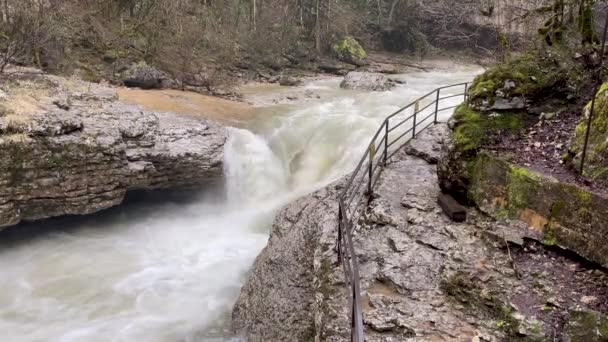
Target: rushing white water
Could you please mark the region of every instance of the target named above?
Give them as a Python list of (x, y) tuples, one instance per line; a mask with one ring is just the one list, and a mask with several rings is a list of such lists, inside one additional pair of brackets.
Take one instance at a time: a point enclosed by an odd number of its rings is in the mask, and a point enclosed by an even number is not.
[(470, 67), (448, 72), (415, 73), (401, 76), (408, 83), (388, 92), (366, 93), (338, 90), (339, 79), (315, 81), (305, 86), (323, 96), (316, 102), (292, 106), (284, 112), (272, 115), (260, 115), (248, 125), (256, 130), (231, 129), (226, 151), (227, 197), (210, 188), (199, 199), (187, 201), (147, 201), (126, 205), (92, 217), (65, 219), (23, 227), (23, 232), (0, 235), (0, 330), (4, 341), (219, 341), (225, 340), (224, 324), (252, 261), (266, 243), (273, 216), (277, 209), (293, 198), (347, 173), (356, 164), (369, 140), (386, 115), (436, 87), (470, 80), (478, 70)]

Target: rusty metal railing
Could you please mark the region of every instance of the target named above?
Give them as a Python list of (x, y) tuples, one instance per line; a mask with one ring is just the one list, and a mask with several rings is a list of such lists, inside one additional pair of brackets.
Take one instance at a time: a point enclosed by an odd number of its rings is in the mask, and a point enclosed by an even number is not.
[[(353, 232), (366, 206), (374, 198), (373, 189), (379, 179), (383, 167), (387, 165), (391, 157), (408, 142), (430, 126), (438, 123), (440, 113), (456, 108), (461, 102), (453, 103), (458, 97), (463, 97), (463, 101), (467, 100), (468, 83), (460, 83), (436, 89), (397, 111), (386, 118), (372, 139), (363, 157), (358, 164), (339, 198), (339, 210), (338, 217), (339, 223), (337, 243), (338, 258), (342, 265), (345, 276), (345, 282), (349, 290), (349, 302), (351, 317), (351, 340), (357, 342), (364, 342), (363, 318), (358, 260), (353, 244)], [(442, 107), (442, 101), (444, 105), (450, 99), (449, 106)], [(459, 92), (462, 87), (463, 91)]]

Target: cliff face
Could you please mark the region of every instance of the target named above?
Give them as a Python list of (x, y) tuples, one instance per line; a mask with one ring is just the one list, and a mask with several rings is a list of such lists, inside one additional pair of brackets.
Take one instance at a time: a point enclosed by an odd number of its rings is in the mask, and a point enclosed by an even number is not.
[(138, 189), (157, 189), (195, 186), (223, 177), (223, 147), (226, 137), (225, 129), (213, 123), (179, 116), (169, 113), (151, 113), (117, 102), (117, 96), (111, 88), (51, 76), (30, 74), (14, 77), (0, 85), (0, 227), (15, 225), (23, 220), (34, 220), (63, 215), (92, 213), (121, 203), (127, 191)]

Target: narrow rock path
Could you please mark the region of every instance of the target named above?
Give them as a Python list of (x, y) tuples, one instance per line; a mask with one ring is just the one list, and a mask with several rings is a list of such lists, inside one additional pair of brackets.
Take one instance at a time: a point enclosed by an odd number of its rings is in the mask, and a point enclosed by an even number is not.
[[(452, 223), (435, 202), (439, 191), (435, 162), (439, 159), (441, 144), (450, 136), (446, 125), (438, 125), (426, 131), (406, 148), (394, 156), (382, 173), (375, 191), (375, 196), (354, 233), (354, 244), (359, 258), (366, 341), (473, 341), (552, 340), (556, 338), (573, 338), (579, 334), (600, 334), (608, 309), (604, 302), (608, 289), (605, 271), (523, 239), (520, 232), (528, 228), (516, 222), (496, 222), (471, 208), (467, 223)], [(297, 340), (350, 341), (350, 315), (343, 273), (335, 252), (337, 197), (346, 181), (342, 180), (291, 204), (278, 215), (268, 247), (260, 255), (235, 307), (234, 316), (236, 329), (254, 341), (289, 339)], [(602, 340), (599, 335), (588, 341)]]

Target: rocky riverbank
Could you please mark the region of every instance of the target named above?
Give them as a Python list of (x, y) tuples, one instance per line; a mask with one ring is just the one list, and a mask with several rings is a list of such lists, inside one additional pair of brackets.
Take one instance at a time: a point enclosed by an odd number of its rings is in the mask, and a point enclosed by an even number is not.
[[(439, 189), (435, 163), (441, 158), (439, 148), (449, 137), (448, 127), (440, 125), (426, 132), (407, 149), (397, 154), (383, 172), (375, 192), (377, 196), (368, 207), (354, 235), (354, 244), (360, 264), (366, 341), (427, 341), (450, 340), (475, 341), (540, 341), (557, 339), (593, 341), (605, 340), (608, 285), (605, 271), (583, 261), (544, 247), (532, 239), (524, 239), (522, 222), (505, 220), (497, 221), (471, 209), (468, 221), (461, 224), (451, 223), (435, 203)], [(337, 234), (337, 197), (346, 181), (342, 180), (288, 205), (277, 215), (268, 245), (258, 257), (233, 311), (233, 326), (236, 332), (250, 341), (291, 340), (350, 341), (350, 316), (344, 276), (334, 248)]]
[(0, 85), (0, 227), (11, 226), (25, 220), (36, 220), (55, 216), (88, 214), (120, 204), (127, 191), (142, 189), (146, 190), (196, 186), (223, 179), (223, 146), (227, 137), (224, 128), (212, 122), (166, 113), (151, 112), (119, 102), (115, 90), (106, 86), (41, 74), (32, 69), (8, 76)]

